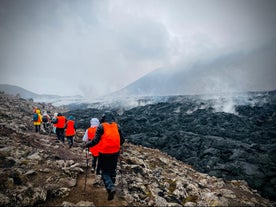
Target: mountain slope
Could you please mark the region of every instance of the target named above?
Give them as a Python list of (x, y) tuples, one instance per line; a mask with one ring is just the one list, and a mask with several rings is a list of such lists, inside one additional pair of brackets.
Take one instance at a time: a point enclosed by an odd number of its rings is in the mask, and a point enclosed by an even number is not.
[(23, 88), (18, 86), (6, 84), (0, 84), (0, 91), (2, 91), (6, 93), (7, 94), (15, 95), (20, 94), (20, 97), (27, 99), (30, 98), (34, 98), (39, 96), (39, 94), (34, 93)]
[(165, 68), (159, 68), (141, 78), (119, 91), (114, 93), (115, 96), (134, 95), (166, 95), (201, 94), (228, 92), (249, 91), (259, 91), (276, 90), (276, 84), (275, 68), (276, 62), (276, 49), (275, 44), (265, 45), (256, 49), (240, 51), (226, 52), (208, 56), (202, 57), (195, 61), (188, 64), (182, 64)]
[(37, 94), (18, 86), (11, 85), (7, 84), (0, 84), (0, 91), (1, 91), (7, 94), (14, 95), (18, 95), (22, 98), (27, 99), (32, 99), (37, 102), (40, 102), (51, 103), (55, 106), (57, 106), (75, 103), (83, 102), (87, 101), (85, 98), (79, 95), (75, 96), (64, 96), (45, 94)]

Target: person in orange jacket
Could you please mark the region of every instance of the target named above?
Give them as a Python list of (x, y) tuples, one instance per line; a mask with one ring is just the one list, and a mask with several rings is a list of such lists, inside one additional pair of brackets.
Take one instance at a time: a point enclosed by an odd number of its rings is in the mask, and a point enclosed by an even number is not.
[(119, 155), (120, 151), (120, 147), (124, 142), (125, 140), (123, 136), (120, 128), (118, 124), (116, 123), (112, 112), (105, 112), (102, 117), (101, 122), (96, 131), (95, 138), (82, 146), (85, 148), (94, 146), (100, 143), (99, 159), (101, 171), (101, 176), (108, 194), (107, 200), (113, 200), (116, 191), (115, 189), (116, 173), (116, 169)]
[(56, 124), (56, 131), (57, 139), (63, 143), (64, 143), (64, 132), (66, 121), (65, 115), (64, 117), (61, 113), (58, 113), (57, 117), (56, 118), (56, 123), (53, 124)]
[[(97, 128), (98, 127), (100, 123), (98, 119), (96, 118), (92, 118), (90, 121), (90, 126), (86, 131), (83, 137), (83, 141), (86, 142), (93, 140), (95, 136)], [(92, 170), (91, 168), (92, 173), (94, 173), (96, 169), (96, 174), (99, 175), (100, 173), (100, 167), (98, 162), (99, 150), (100, 145), (99, 144), (93, 147), (90, 147), (89, 150), (92, 155), (93, 159), (92, 160)]]
[(65, 135), (67, 139), (69, 147), (70, 149), (73, 145), (73, 140), (74, 142), (73, 137), (74, 137), (76, 133), (76, 129), (75, 122), (73, 116), (69, 116), (68, 120), (65, 125)]

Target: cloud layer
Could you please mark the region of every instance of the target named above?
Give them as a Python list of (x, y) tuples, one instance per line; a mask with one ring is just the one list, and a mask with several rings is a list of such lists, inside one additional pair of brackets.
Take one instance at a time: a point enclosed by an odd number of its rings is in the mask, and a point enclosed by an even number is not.
[(276, 18), (275, 12), (276, 6), (276, 1), (254, 1), (249, 0), (241, 1), (223, 1), (211, 0), (199, 2), (181, 0), (123, 1), (119, 0), (113, 1), (104, 0), (98, 1), (89, 0), (77, 1), (51, 1), (35, 0), (17, 1), (1, 0), (0, 5), (0, 82), (17, 85), (37, 93), (47, 93), (63, 95), (81, 94), (91, 98), (113, 92), (122, 88), (157, 68), (180, 64), (184, 64), (202, 59), (207, 59), (213, 54), (217, 54), (221, 51), (243, 49), (249, 50), (270, 41), (274, 41), (276, 36), (275, 26)]

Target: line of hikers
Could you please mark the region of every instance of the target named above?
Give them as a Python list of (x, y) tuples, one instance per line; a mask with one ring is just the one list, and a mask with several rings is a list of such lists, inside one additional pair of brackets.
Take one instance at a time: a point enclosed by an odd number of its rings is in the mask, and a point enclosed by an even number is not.
[[(82, 146), (83, 149), (88, 148), (92, 156), (92, 167), (91, 171), (96, 173), (97, 175), (101, 174), (101, 177), (103, 181), (108, 194), (108, 201), (113, 200), (116, 191), (115, 187), (116, 177), (116, 172), (117, 164), (120, 153), (120, 149), (123, 144), (125, 140), (121, 131), (120, 126), (116, 122), (112, 112), (106, 111), (102, 116), (100, 120), (96, 118), (91, 118), (90, 123), (90, 127), (86, 129), (85, 133), (83, 137), (84, 144)], [(73, 117), (69, 116), (68, 121), (60, 112), (50, 120), (56, 128), (56, 133), (58, 140), (64, 142), (64, 128), (65, 130), (65, 134), (68, 140), (69, 147), (72, 147), (73, 143), (73, 138), (75, 134), (75, 123)], [(41, 110), (37, 109), (34, 111), (39, 115)], [(34, 121), (36, 127), (36, 122)]]
[(39, 108), (34, 108), (33, 120), (35, 128), (36, 133), (40, 133), (41, 129), (41, 123), (43, 126), (44, 130), (50, 133), (53, 129), (53, 131), (57, 136), (57, 140), (62, 142), (63, 144), (65, 140), (65, 136), (66, 136), (68, 143), (70, 149), (73, 145), (74, 137), (76, 133), (76, 127), (75, 122), (73, 116), (69, 116), (68, 120), (60, 113), (54, 113), (53, 119), (45, 110), (42, 116)]

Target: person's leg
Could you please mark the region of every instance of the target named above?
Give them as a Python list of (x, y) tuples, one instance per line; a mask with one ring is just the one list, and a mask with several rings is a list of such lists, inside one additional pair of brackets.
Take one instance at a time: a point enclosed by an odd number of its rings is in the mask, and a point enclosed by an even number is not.
[(96, 167), (96, 175), (100, 175), (101, 173), (100, 161), (99, 160), (97, 155), (96, 160), (97, 160)]
[(116, 170), (117, 162), (119, 153), (114, 153), (112, 154), (100, 154), (99, 159), (100, 164), (102, 172), (102, 179), (105, 185), (106, 189), (108, 193), (108, 200), (112, 200), (114, 198), (115, 192), (115, 185)]
[(35, 132), (38, 132), (38, 125), (35, 125)]
[(60, 136), (59, 133), (60, 135), (59, 129), (60, 128), (56, 128), (56, 135), (58, 140), (60, 140)]
[(64, 128), (61, 128), (60, 131), (60, 138), (63, 143), (64, 143)]
[(70, 136), (66, 139), (68, 139), (69, 148), (71, 148), (73, 144), (73, 136)]
[(97, 157), (92, 155), (92, 167), (91, 172), (93, 172), (94, 174), (95, 170), (97, 161)]
[(71, 137), (70, 136), (66, 136), (67, 142), (70, 147), (71, 141)]

